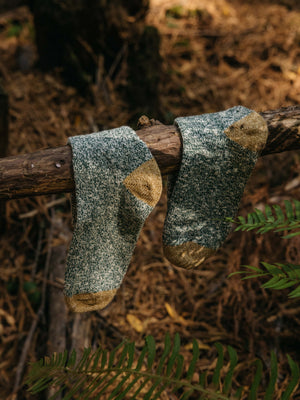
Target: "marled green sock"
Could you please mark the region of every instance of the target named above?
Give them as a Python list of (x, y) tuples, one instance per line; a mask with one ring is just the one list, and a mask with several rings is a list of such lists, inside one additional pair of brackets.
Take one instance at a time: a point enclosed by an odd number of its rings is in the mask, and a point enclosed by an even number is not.
[(176, 122), (181, 132), (183, 144), (183, 151), (181, 165), (177, 178), (170, 181), (169, 190), (168, 209), (164, 227), (163, 239), (164, 253), (169, 260), (176, 265), (187, 268), (193, 268), (198, 266), (220, 246), (230, 231), (230, 224), (226, 221), (226, 217), (234, 217), (236, 213), (247, 181), (257, 160), (259, 153), (265, 145), (268, 134), (267, 124), (259, 114), (242, 106), (238, 106), (221, 112), (183, 118), (177, 118)]
[(67, 259), (67, 267), (65, 277), (65, 295), (68, 306), (75, 312), (89, 311), (105, 307), (113, 298), (125, 275), (139, 234), (145, 220), (161, 196), (161, 174), (156, 162), (146, 145), (130, 127), (122, 127), (116, 129), (68, 138), (72, 149), (74, 178), (75, 182), (75, 197), (73, 203), (73, 213), (74, 231)]

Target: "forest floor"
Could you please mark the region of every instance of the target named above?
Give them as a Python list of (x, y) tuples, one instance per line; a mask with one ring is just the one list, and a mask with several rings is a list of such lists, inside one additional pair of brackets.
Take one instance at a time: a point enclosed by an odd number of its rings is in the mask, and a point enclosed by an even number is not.
[[(165, 334), (179, 332), (182, 343), (182, 353), (186, 360), (191, 360), (192, 339), (196, 339), (201, 350), (199, 371), (215, 369), (217, 354), (214, 342), (232, 346), (239, 352), (238, 382), (247, 386), (253, 372), (252, 362), (259, 356), (267, 372), (272, 350), (276, 354), (280, 371), (276, 398), (280, 399), (287, 382), (285, 378), (289, 370), (286, 353), (300, 363), (300, 300), (288, 298), (289, 289), (281, 291), (261, 289), (261, 280), (253, 279), (242, 282), (239, 276), (228, 278), (229, 274), (240, 269), (242, 264), (258, 266), (260, 261), (300, 263), (300, 235), (285, 241), (279, 234), (232, 233), (218, 252), (197, 270), (181, 270), (168, 263), (162, 252), (161, 237), (166, 209), (166, 193), (145, 223), (125, 279), (113, 302), (102, 311), (76, 316), (66, 313), (62, 299), (60, 309), (65, 338), (55, 338), (67, 347), (102, 346), (110, 350), (125, 338), (136, 342), (137, 347), (142, 346), (146, 335), (153, 335), (161, 352)], [(298, 1), (236, 0), (185, 1), (153, 0), (147, 23), (157, 26), (161, 34), (161, 55), (164, 63), (161, 84), (161, 107), (167, 123), (176, 117), (223, 110), (239, 104), (260, 111), (300, 104), (300, 11)], [(39, 359), (49, 353), (49, 328), (53, 298), (51, 290), (63, 291), (63, 279), (45, 273), (57, 248), (67, 248), (70, 239), (71, 225), (69, 194), (8, 201), (6, 205), (7, 231), (0, 238), (0, 399), (34, 399), (22, 384), (22, 378), (28, 369), (28, 363)], [(33, 42), (32, 17), (27, 8), (21, 8), (0, 16), (0, 79), (10, 98), (10, 131), (8, 155), (27, 153), (42, 148), (64, 145), (69, 136), (120, 126), (128, 123), (133, 114), (115, 89), (117, 83), (108, 79), (104, 89), (94, 88), (98, 99), (93, 104), (76, 94), (75, 90), (62, 84), (58, 71), (43, 73), (35, 67), (35, 48)], [(244, 215), (256, 208), (262, 209), (265, 204), (283, 204), (284, 200), (300, 199), (300, 152), (288, 152), (260, 158), (248, 184), (240, 206), (240, 214)], [(46, 304), (35, 328), (34, 323), (42, 298)], [(29, 346), (25, 361), (21, 355), (26, 342)], [(166, 391), (160, 399), (177, 399)], [(19, 388), (18, 397), (11, 396), (14, 387)], [(300, 400), (300, 388), (293, 397)], [(263, 386), (258, 398), (262, 398)]]

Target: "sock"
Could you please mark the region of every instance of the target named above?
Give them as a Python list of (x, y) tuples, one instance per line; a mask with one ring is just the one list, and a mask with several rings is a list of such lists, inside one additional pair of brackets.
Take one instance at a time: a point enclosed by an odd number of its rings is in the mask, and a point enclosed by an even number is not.
[(77, 312), (83, 312), (104, 308), (113, 298), (125, 275), (139, 234), (145, 220), (160, 198), (162, 187), (162, 182), (159, 168), (149, 149), (130, 127), (122, 127), (106, 131), (85, 135), (70, 137), (68, 142), (72, 149), (72, 157), (75, 185), (75, 193), (72, 206), (74, 231), (67, 258), (67, 266), (65, 276), (65, 298), (70, 310)]
[(175, 121), (181, 132), (183, 145), (182, 161), (177, 177), (172, 178), (168, 187), (169, 194), (167, 214), (164, 227), (163, 238), (164, 252), (169, 261), (178, 266), (188, 268), (193, 268), (197, 267), (218, 249), (230, 231), (231, 224), (226, 221), (226, 217), (233, 217), (237, 214), (239, 204), (247, 181), (257, 160), (260, 151), (264, 148), (268, 134), (267, 124), (259, 114), (242, 106), (238, 106), (221, 112), (189, 117), (177, 118)]

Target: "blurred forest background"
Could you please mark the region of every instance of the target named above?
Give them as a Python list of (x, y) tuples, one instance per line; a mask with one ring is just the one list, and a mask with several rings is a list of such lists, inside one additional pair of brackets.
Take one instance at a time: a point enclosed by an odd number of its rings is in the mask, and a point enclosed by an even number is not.
[[(260, 111), (300, 104), (300, 8), (298, 0), (142, 0), (83, 1), (57, 0), (0, 0), (0, 85), (9, 100), (9, 139), (7, 148), (2, 144), (1, 156), (28, 153), (43, 148), (65, 145), (68, 137), (129, 124), (135, 129), (138, 118), (143, 114), (169, 124), (178, 116), (220, 111), (239, 104)], [(75, 348), (79, 354), (85, 346), (95, 348), (101, 344), (109, 350), (126, 338), (141, 345), (145, 336), (151, 333), (161, 346), (166, 332), (179, 333), (183, 343), (183, 355), (187, 360), (191, 358), (192, 338), (196, 339), (202, 352), (198, 371), (215, 369), (217, 354), (213, 344), (217, 341), (235, 347), (239, 356), (239, 382), (245, 386), (253, 373), (252, 363), (258, 356), (268, 369), (271, 349), (278, 356), (280, 376), (284, 377), (288, 369), (286, 352), (300, 363), (300, 300), (288, 299), (285, 291), (278, 292), (262, 289), (257, 280), (241, 281), (238, 276), (228, 279), (228, 274), (239, 269), (242, 264), (258, 266), (260, 261), (300, 263), (300, 236), (284, 242), (278, 233), (260, 236), (250, 233), (232, 233), (222, 248), (197, 271), (180, 270), (169, 263), (162, 254), (161, 236), (166, 208), (166, 193), (146, 222), (124, 281), (114, 301), (103, 311), (74, 315), (67, 312), (62, 295), (65, 257), (71, 233), (70, 195), (43, 196), (9, 201), (1, 209), (6, 221), (0, 237), (0, 399), (45, 399), (28, 395), (22, 379), (29, 363), (58, 350)], [(299, 151), (261, 157), (247, 186), (240, 208), (241, 215), (267, 204), (282, 204), (285, 199), (300, 199), (300, 162)], [(282, 381), (278, 386), (278, 399), (286, 383)], [(177, 399), (166, 391), (161, 399)], [(299, 388), (295, 398), (300, 397)]]

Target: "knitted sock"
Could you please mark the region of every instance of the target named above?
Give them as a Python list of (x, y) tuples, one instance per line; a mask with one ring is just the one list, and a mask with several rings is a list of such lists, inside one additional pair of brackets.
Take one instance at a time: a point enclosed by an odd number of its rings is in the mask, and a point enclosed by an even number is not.
[(124, 277), (139, 234), (145, 220), (160, 198), (162, 185), (160, 170), (155, 160), (144, 142), (140, 140), (134, 131), (128, 127), (122, 127), (116, 129), (85, 135), (70, 137), (69, 142), (72, 148), (75, 191), (72, 209), (73, 213), (74, 231), (68, 254), (65, 278), (65, 296), (67, 304), (72, 311), (79, 312), (89, 311), (104, 308), (113, 298)]
[(183, 144), (183, 151), (181, 164), (178, 176), (170, 181), (168, 207), (164, 228), (163, 239), (164, 253), (169, 260), (176, 265), (187, 268), (197, 267), (207, 258), (212, 255), (225, 239), (232, 226), (224, 218), (235, 216), (247, 181), (256, 162), (260, 151), (264, 148), (268, 134), (267, 124), (259, 114), (241, 106), (237, 106), (222, 112), (175, 119), (181, 133)]

